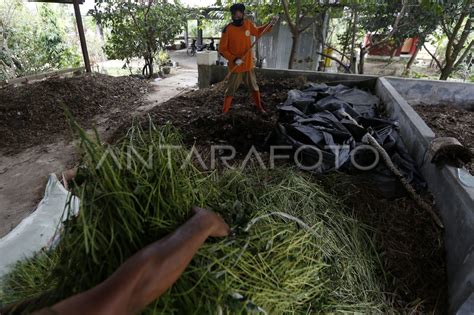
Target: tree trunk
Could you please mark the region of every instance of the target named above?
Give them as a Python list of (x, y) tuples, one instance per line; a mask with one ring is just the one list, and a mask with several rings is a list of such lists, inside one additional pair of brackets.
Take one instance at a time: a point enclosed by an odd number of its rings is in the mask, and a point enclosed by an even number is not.
[[(346, 56), (347, 51), (349, 47), (350, 42), (349, 41), (349, 34), (352, 34), (352, 28), (353, 16), (354, 12), (352, 11), (351, 10), (351, 14), (349, 23), (348, 23), (346, 31), (347, 37), (344, 41), (342, 51), (341, 49), (342, 53), (341, 62), (344, 62), (344, 59)], [(350, 59), (349, 62), (350, 64)]]
[(289, 60), (288, 65), (288, 69), (292, 69), (293, 67), (294, 60), (296, 57), (296, 53), (298, 42), (298, 40), (299, 34), (297, 34), (293, 33), (292, 39), (292, 43)]
[(420, 50), (421, 46), (422, 48), (422, 43), (418, 43), (415, 51), (410, 58), (405, 68), (404, 73), (405, 75), (409, 75), (411, 68), (411, 67), (414, 63), (416, 59), (417, 55)]
[(441, 71), (441, 74), (439, 80), (447, 80), (451, 74), (454, 68), (454, 62), (450, 61), (447, 61), (445, 65)]
[[(445, 65), (441, 71), (440, 80), (447, 80), (457, 65), (456, 61), (464, 46), (469, 36), (473, 19), (468, 15), (470, 6), (468, 1), (466, 4), (465, 11), (463, 11), (450, 37), (448, 36), (449, 39), (445, 55)], [(469, 16), (459, 37), (458, 39), (458, 33), (461, 29), (463, 21), (466, 16)], [(465, 49), (469, 49), (473, 46), (471, 44)], [(461, 58), (466, 56), (462, 54), (459, 62), (462, 62)]]
[(324, 49), (326, 45), (326, 39), (328, 31), (329, 19), (329, 14), (328, 10), (324, 10), (321, 14), (320, 19), (321, 24), (320, 27), (316, 27), (316, 30), (320, 32), (319, 35), (319, 41), (320, 41), (318, 49), (316, 61), (315, 63), (316, 69), (319, 69), (319, 65), (321, 60), (320, 56), (324, 53)]
[(356, 8), (354, 8), (353, 15), (352, 29), (351, 48), (351, 52), (350, 57), (351, 55), (351, 61), (350, 68), (352, 73), (356, 72), (355, 43), (356, 36), (357, 30), (358, 17), (358, 13)]
[(153, 57), (150, 57), (149, 62), (149, 66), (148, 64), (149, 70), (149, 78), (152, 78), (154, 74), (154, 67), (153, 65), (154, 61)]
[(145, 61), (145, 64), (142, 71), (142, 75), (148, 78), (150, 78), (153, 76), (154, 72), (153, 61), (154, 63), (153, 57), (144, 57)]
[(366, 48), (361, 47), (360, 50), (359, 58), (358, 73), (360, 74), (364, 74), (364, 68), (365, 60), (365, 56), (367, 52)]
[[(437, 56), (436, 55), (437, 53), (440, 45), (438, 44), (436, 47), (434, 52), (433, 55), (429, 65), (429, 68), (435, 68), (435, 57), (434, 58), (433, 56)], [(428, 50), (425, 46), (425, 50), (428, 51)]]

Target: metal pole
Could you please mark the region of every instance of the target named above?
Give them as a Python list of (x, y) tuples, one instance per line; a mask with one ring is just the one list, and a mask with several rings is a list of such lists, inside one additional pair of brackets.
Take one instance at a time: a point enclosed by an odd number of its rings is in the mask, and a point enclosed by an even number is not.
[(80, 41), (83, 57), (86, 70), (86, 72), (91, 72), (91, 68), (86, 42), (82, 21), (81, 12), (80, 14), (79, 0), (74, 0), (73, 3), (76, 20)]

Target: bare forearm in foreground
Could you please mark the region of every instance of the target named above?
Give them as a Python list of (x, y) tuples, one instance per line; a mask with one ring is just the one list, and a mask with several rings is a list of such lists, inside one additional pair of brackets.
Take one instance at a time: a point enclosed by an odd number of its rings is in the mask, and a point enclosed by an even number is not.
[(78, 294), (60, 302), (51, 308), (58, 314), (135, 314), (161, 295), (177, 280), (190, 262), (196, 252), (209, 236), (216, 237), (226, 236), (229, 231), (229, 227), (219, 216), (205, 209), (194, 208), (195, 214), (184, 224), (168, 236), (142, 249), (130, 258), (111, 276), (101, 284), (85, 292)]

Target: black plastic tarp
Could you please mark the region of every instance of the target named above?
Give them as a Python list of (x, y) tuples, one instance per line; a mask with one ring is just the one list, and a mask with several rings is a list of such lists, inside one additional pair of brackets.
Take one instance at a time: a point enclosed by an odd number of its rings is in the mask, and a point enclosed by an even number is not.
[[(387, 152), (394, 163), (402, 173), (416, 188), (424, 187), (424, 182), (416, 167), (415, 163), (407, 152), (399, 135), (397, 122), (380, 117), (376, 112), (380, 104), (380, 99), (368, 91), (340, 84), (333, 86), (321, 84), (310, 83), (304, 90), (289, 90), (287, 99), (279, 108), (280, 114), (279, 121), (270, 139), (272, 144), (290, 146), (297, 155), (297, 160), (300, 167), (318, 173), (323, 173), (335, 170), (361, 170), (360, 166), (366, 166), (375, 165), (369, 170), (362, 170), (370, 173), (372, 178), (384, 184), (387, 192), (392, 189), (388, 186), (393, 186), (394, 178), (381, 159), (376, 163), (376, 154), (370, 146), (362, 141), (368, 130), (376, 140)], [(350, 115), (362, 128), (355, 123), (346, 114)]]

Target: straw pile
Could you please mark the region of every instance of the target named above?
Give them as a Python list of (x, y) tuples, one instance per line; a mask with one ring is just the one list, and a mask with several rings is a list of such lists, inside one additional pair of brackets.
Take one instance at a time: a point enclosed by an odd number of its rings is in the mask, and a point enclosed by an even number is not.
[(273, 314), (294, 313), (322, 313), (340, 311), (386, 312), (391, 310), (382, 293), (384, 279), (378, 258), (365, 227), (343, 212), (337, 199), (326, 193), (306, 175), (290, 168), (267, 170), (253, 169), (206, 173), (197, 170), (189, 161), (188, 151), (168, 147), (181, 144), (180, 136), (169, 127), (150, 126), (146, 131), (134, 126), (119, 145), (111, 147), (101, 144), (98, 138), (93, 139), (76, 126), (81, 139), (84, 156), (73, 190), (81, 199), (81, 209), (78, 217), (70, 217), (65, 225), (59, 245), (54, 249), (19, 264), (3, 282), (0, 291), (0, 303), (10, 303), (41, 295), (31, 308), (36, 309), (53, 303), (74, 293), (88, 289), (106, 278), (125, 260), (139, 249), (172, 231), (189, 217), (191, 205), (210, 208), (223, 216), (233, 229), (235, 235), (221, 239), (211, 239), (202, 247), (182, 276), (167, 293), (146, 309), (145, 313), (176, 314), (238, 314), (256, 312)]

